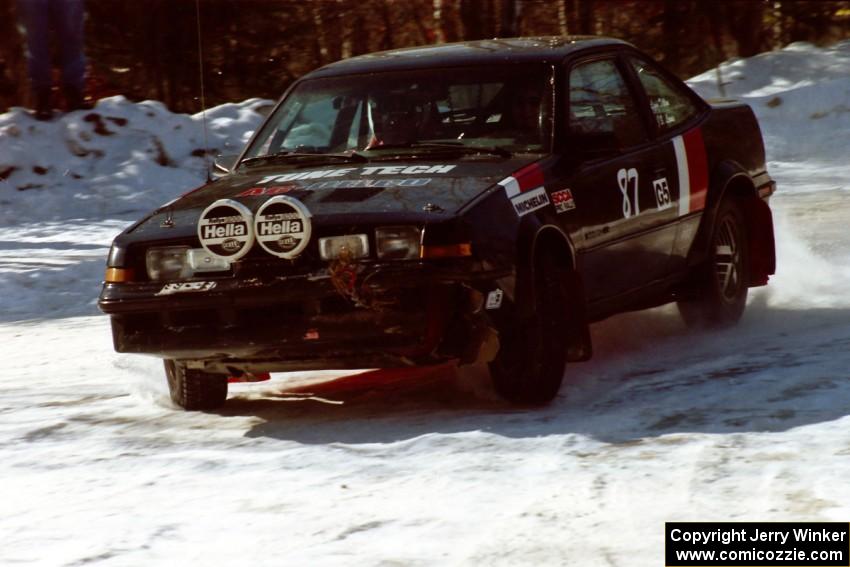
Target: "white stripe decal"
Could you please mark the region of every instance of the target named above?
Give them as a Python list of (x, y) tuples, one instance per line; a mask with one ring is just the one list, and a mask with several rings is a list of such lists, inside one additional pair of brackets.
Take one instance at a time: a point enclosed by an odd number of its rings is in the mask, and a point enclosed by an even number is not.
[(687, 154), (683, 138), (682, 136), (675, 136), (672, 141), (674, 146), (677, 164), (679, 189), (679, 216), (684, 216), (688, 214), (690, 207), (690, 181)]
[(510, 176), (497, 183), (503, 187), (504, 187), (506, 194), (509, 199), (516, 196), (520, 194), (521, 190), (518, 182), (515, 177)]

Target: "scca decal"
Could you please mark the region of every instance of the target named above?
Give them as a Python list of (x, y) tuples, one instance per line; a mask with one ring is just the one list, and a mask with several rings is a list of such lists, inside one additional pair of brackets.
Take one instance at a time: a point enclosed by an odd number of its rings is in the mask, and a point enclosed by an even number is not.
[(574, 210), (576, 207), (573, 196), (570, 189), (566, 189), (552, 193), (552, 201), (557, 213), (562, 213), (570, 210)]

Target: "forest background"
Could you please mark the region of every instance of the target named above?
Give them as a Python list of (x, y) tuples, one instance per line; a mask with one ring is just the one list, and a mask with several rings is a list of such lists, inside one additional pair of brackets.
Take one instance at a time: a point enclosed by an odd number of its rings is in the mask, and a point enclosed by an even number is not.
[[(824, 46), (850, 36), (850, 1), (768, 0), (361, 0), (86, 0), (87, 95), (94, 100), (119, 93), (131, 100), (155, 99), (163, 102), (173, 111), (194, 113), (201, 109), (200, 53), (202, 53), (206, 106), (255, 97), (277, 99), (296, 78), (326, 63), (369, 52), (411, 46), (497, 37), (580, 34), (605, 35), (624, 39), (645, 50), (683, 78), (691, 77), (732, 57), (746, 57), (802, 40)], [(0, 0), (0, 110), (30, 104), (23, 42), (15, 12), (17, 0)]]

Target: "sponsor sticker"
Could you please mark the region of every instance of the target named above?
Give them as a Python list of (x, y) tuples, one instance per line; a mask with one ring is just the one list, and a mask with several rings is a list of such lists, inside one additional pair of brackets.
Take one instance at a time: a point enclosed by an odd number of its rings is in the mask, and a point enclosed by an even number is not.
[(315, 180), (341, 177), (364, 176), (402, 175), (445, 174), (452, 172), (457, 166), (453, 164), (440, 164), (434, 165), (390, 166), (371, 166), (359, 168), (343, 168), (301, 171), (291, 173), (266, 176), (257, 183), (263, 185), (274, 183), (283, 183), (300, 180)]
[(562, 213), (570, 210), (574, 210), (576, 206), (570, 189), (560, 190), (551, 194), (553, 204), (557, 213)]
[(669, 184), (665, 176), (659, 179), (653, 180), (653, 188), (655, 193), (658, 211), (670, 208), (672, 205), (672, 201), (669, 188)]
[(197, 232), (201, 245), (212, 255), (234, 261), (247, 254), (254, 241), (253, 216), (248, 208), (238, 202), (227, 199), (221, 199), (208, 206), (202, 213), (198, 223)]
[(518, 217), (521, 217), (536, 210), (540, 209), (548, 205), (550, 201), (544, 187), (542, 186), (527, 192), (523, 192), (511, 199), (512, 204)]
[(306, 183), (299, 182), (282, 185), (265, 187), (257, 186), (244, 190), (235, 196), (240, 197), (251, 197), (272, 196), (289, 193), (296, 190), (315, 190), (345, 188), (383, 188), (406, 187), (419, 187), (427, 185), (431, 182), (432, 178), (348, 178), (344, 179), (326, 180)]
[(499, 309), (501, 306), (503, 298), (503, 291), (499, 288), (488, 293), (486, 300), (485, 307), (488, 310), (492, 310)]
[(212, 281), (200, 281), (198, 282), (170, 283), (165, 285), (156, 295), (158, 296), (189, 292), (202, 292), (211, 290), (216, 286), (216, 282)]
[(287, 185), (266, 187), (253, 187), (243, 191), (237, 195), (237, 197), (260, 196), (272, 196), (287, 193), (298, 188), (296, 185), (291, 184)]
[(257, 212), (254, 222), (257, 241), (264, 250), (277, 257), (288, 259), (292, 259), (296, 257), (305, 249), (309, 242), (311, 234), (311, 214), (304, 204), (293, 198), (282, 195), (278, 195), (271, 198), (264, 203)]

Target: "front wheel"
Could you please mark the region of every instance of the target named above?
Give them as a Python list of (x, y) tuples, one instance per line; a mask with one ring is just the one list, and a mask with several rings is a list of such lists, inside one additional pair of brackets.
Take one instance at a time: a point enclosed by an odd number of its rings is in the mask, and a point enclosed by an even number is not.
[(678, 301), (679, 311), (686, 324), (691, 327), (699, 326), (718, 327), (733, 325), (740, 319), (745, 309), (750, 273), (749, 243), (746, 224), (740, 205), (735, 199), (726, 198), (720, 205), (712, 236), (709, 262), (701, 270), (695, 296)]
[(200, 411), (216, 409), (222, 406), (226, 402), (228, 387), (228, 376), (221, 374), (214, 374), (195, 369), (190, 369), (183, 363), (174, 360), (166, 359), (164, 363), (171, 400), (179, 407), (188, 411)]
[(500, 350), (489, 366), (494, 388), (500, 396), (514, 403), (535, 405), (549, 402), (558, 394), (563, 378), (567, 357), (567, 300), (561, 271), (554, 256), (545, 253), (536, 263), (534, 277), (534, 309), (532, 314), (524, 318), (519, 317), (508, 327), (500, 330)]

